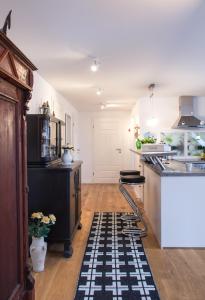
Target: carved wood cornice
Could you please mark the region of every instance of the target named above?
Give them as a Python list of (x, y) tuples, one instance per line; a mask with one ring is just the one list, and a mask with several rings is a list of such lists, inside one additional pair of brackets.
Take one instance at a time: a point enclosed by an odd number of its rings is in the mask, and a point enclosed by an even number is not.
[(1, 40), (4, 45), (5, 45), (7, 49), (13, 49), (13, 53), (15, 53), (15, 55), (16, 55), (23, 61), (34, 71), (38, 70), (37, 69), (35, 65), (30, 61), (16, 45), (10, 40), (7, 36), (0, 32), (0, 42)]
[(29, 110), (28, 103), (32, 96), (31, 92), (33, 87), (33, 71), (38, 70), (32, 63), (1, 31), (0, 33), (0, 77), (11, 83), (15, 86), (21, 88), (19, 89), (24, 90), (24, 101), (22, 109), (23, 109), (23, 115), (25, 116), (27, 111)]
[(0, 32), (0, 76), (1, 76), (9, 81), (14, 84), (26, 90), (32, 90), (33, 84), (33, 74), (32, 76), (33, 71), (38, 70), (25, 55), (8, 39), (5, 35)]

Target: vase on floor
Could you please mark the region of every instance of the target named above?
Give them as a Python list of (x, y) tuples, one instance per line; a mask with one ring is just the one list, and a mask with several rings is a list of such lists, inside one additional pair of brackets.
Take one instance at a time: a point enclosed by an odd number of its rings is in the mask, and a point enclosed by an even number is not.
[(46, 254), (47, 250), (47, 244), (44, 240), (44, 237), (37, 238), (33, 237), (32, 238), (32, 242), (30, 248), (30, 252), (32, 263), (34, 273), (35, 272), (40, 272), (44, 271), (45, 261)]
[(72, 163), (73, 158), (71, 152), (71, 150), (69, 149), (64, 148), (64, 152), (62, 156), (62, 161), (63, 165), (68, 165)]

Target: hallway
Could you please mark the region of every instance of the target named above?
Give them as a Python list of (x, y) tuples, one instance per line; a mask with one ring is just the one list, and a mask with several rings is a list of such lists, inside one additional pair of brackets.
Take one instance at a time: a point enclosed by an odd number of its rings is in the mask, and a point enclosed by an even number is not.
[[(118, 189), (118, 185), (110, 184), (101, 184), (85, 185), (82, 186), (82, 229), (76, 235), (74, 239), (73, 246), (74, 252), (72, 258), (68, 259), (63, 258), (60, 249), (61, 245), (55, 245), (51, 246), (47, 257), (45, 273), (35, 274), (36, 284), (36, 300), (73, 300), (85, 247), (91, 224), (93, 212), (96, 211), (117, 211), (115, 212), (129, 211), (129, 208)], [(187, 249), (168, 249), (160, 250), (156, 241), (149, 227), (149, 232), (148, 237), (144, 238), (143, 242), (148, 260), (150, 264), (156, 285), (160, 294), (161, 300), (204, 300), (205, 296), (205, 288), (204, 284), (205, 278), (205, 250)]]

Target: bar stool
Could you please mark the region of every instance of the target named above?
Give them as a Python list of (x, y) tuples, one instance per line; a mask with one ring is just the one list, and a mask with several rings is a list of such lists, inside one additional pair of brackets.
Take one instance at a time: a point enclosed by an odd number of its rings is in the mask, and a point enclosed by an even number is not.
[[(122, 220), (127, 221), (139, 221), (139, 218), (136, 214), (132, 213), (127, 213), (129, 214), (124, 214), (121, 218)], [(128, 175), (132, 176), (130, 175), (140, 176), (140, 171), (134, 170), (122, 170), (124, 171), (120, 171), (120, 176), (130, 176)]]
[[(127, 185), (141, 185), (145, 183), (145, 177), (139, 175), (139, 171), (130, 171), (131, 175), (130, 175), (128, 170), (124, 170), (126, 171), (120, 171), (119, 189), (120, 191), (123, 195), (134, 212), (132, 214), (124, 215), (120, 218), (129, 223), (131, 223), (130, 224), (122, 230), (122, 233), (126, 235), (138, 236), (143, 237), (147, 235), (147, 227), (146, 222), (145, 222), (141, 212), (134, 200), (126, 188)], [(143, 226), (143, 228), (138, 227), (138, 223), (141, 223)], [(136, 226), (132, 226), (135, 221)], [(122, 174), (127, 174), (125, 175), (120, 175)], [(131, 173), (135, 172), (135, 174)]]
[(122, 170), (124, 171), (120, 171), (120, 176), (135, 175), (137, 176), (140, 175), (140, 171), (134, 170)]

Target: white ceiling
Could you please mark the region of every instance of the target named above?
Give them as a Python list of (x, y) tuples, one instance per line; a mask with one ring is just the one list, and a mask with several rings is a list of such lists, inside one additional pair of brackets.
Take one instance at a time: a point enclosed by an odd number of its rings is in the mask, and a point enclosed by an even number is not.
[[(100, 102), (123, 103), (122, 109), (130, 109), (138, 97), (147, 95), (147, 86), (152, 82), (156, 82), (158, 86), (156, 91), (157, 95), (175, 96), (184, 94), (205, 95), (205, 0), (75, 0), (40, 0), (23, 0), (19, 1), (1, 0), (0, 20), (1, 24), (9, 10), (13, 8), (12, 27), (8, 35), (27, 55), (37, 66), (41, 75), (46, 79), (74, 105), (78, 110), (87, 111), (100, 109)], [(99, 72), (95, 73), (89, 71), (92, 56), (97, 57), (101, 63)], [(104, 89), (104, 93), (99, 98), (95, 92), (98, 87)]]

